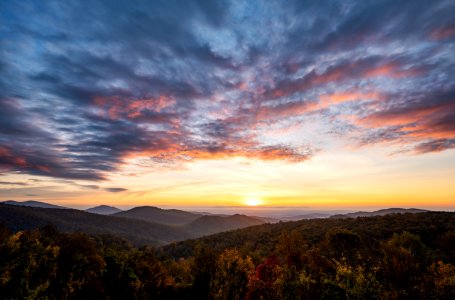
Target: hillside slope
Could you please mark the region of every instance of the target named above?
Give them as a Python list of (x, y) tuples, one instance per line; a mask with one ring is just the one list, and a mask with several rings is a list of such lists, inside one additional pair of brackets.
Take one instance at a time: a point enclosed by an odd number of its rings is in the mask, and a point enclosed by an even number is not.
[(126, 239), (137, 245), (161, 245), (175, 241), (191, 238), (195, 236), (179, 228), (169, 226), (140, 220), (129, 219), (112, 216), (99, 215), (72, 209), (60, 209), (38, 208), (0, 204), (0, 223), (14, 231), (33, 229), (52, 224), (58, 229), (64, 232), (73, 232), (78, 231), (90, 234), (112, 234)]
[(256, 218), (238, 214), (231, 216), (203, 216), (183, 227), (189, 232), (191, 232), (196, 235), (201, 236), (208, 235), (220, 232), (228, 231), (236, 229), (243, 228), (256, 225), (264, 224), (265, 222), (257, 218)]
[(86, 212), (104, 215), (111, 215), (117, 213), (122, 212), (122, 210), (118, 208), (111, 206), (105, 205), (101, 205), (99, 206), (93, 207), (85, 210)]
[(157, 207), (149, 206), (143, 206), (141, 207), (135, 207), (129, 210), (120, 212), (114, 214), (114, 216), (149, 221), (169, 225), (182, 225), (187, 224), (202, 216), (200, 214), (174, 209), (162, 209)]
[(335, 218), (317, 219), (283, 222), (272, 224), (265, 224), (237, 230), (215, 234), (210, 236), (176, 243), (162, 247), (161, 251), (174, 257), (183, 257), (192, 256), (195, 245), (200, 243), (205, 244), (210, 248), (218, 251), (222, 251), (227, 248), (234, 248), (241, 249), (250, 255), (256, 252), (266, 256), (275, 250), (281, 235), (295, 230), (300, 233), (309, 244), (315, 244), (324, 239), (326, 233), (331, 230), (337, 228), (352, 230), (364, 240), (370, 242), (364, 246), (374, 248), (380, 247), (371, 241), (384, 240), (389, 238), (395, 233), (406, 231), (419, 235), (425, 244), (432, 246), (442, 234), (451, 231), (455, 231), (455, 212), (426, 212), (417, 214), (412, 213), (356, 218)]
[(408, 209), (400, 208), (388, 208), (370, 212), (366, 212), (362, 211), (344, 214), (339, 214), (331, 216), (331, 218), (350, 218), (365, 217), (378, 216), (382, 216), (392, 214), (416, 213), (428, 212), (428, 210), (425, 210), (413, 208)]
[(20, 206), (34, 207), (45, 208), (64, 209), (66, 209), (66, 207), (55, 205), (43, 202), (30, 200), (26, 201), (21, 201), (7, 200), (9, 201), (0, 202), (0, 204), (4, 204)]

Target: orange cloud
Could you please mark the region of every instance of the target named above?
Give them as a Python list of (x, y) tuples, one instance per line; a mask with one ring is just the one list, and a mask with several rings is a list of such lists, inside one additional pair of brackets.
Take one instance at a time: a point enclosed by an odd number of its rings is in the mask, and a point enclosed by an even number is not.
[(141, 115), (143, 110), (149, 110), (153, 111), (160, 112), (165, 108), (175, 105), (175, 99), (162, 95), (158, 96), (160, 97), (154, 98), (142, 99), (134, 100), (128, 103), (125, 109), (129, 117), (133, 118)]
[(339, 93), (327, 94), (320, 96), (320, 103), (321, 107), (327, 107), (331, 105), (332, 104), (336, 104), (357, 100), (379, 100), (384, 98), (378, 93), (376, 92), (361, 93), (363, 92), (341, 92)]
[(389, 63), (369, 70), (363, 75), (366, 77), (378, 77), (382, 76), (394, 78), (401, 78), (417, 76), (423, 72), (420, 70), (413, 70), (415, 69), (407, 70), (402, 70), (398, 64), (394, 63)]
[(363, 60), (340, 64), (329, 68), (320, 74), (315, 71), (311, 72), (305, 76), (294, 80), (284, 80), (276, 84), (275, 88), (265, 93), (264, 96), (271, 99), (282, 97), (289, 96), (297, 92), (303, 91), (321, 85), (348, 80), (356, 80), (365, 78), (380, 77), (387, 76), (385, 77), (396, 78), (411, 77), (419, 75), (424, 71), (421, 69), (403, 69), (402, 64), (395, 62), (389, 62), (381, 63), (374, 59), (367, 59)]
[(427, 122), (433, 120), (439, 116), (437, 115), (443, 115), (447, 112), (455, 108), (455, 103), (447, 103), (442, 105), (436, 105), (416, 108), (402, 109), (394, 111), (393, 110), (385, 111), (373, 114), (370, 115), (357, 121), (357, 124), (359, 124), (370, 127), (393, 126), (406, 125), (428, 119)]
[(174, 98), (165, 95), (161, 95), (155, 98), (133, 99), (123, 98), (118, 96), (110, 97), (106, 97), (102, 96), (94, 98), (94, 104), (98, 107), (105, 110), (110, 119), (117, 119), (122, 116), (133, 119), (143, 116), (146, 111), (150, 111), (159, 113), (165, 108), (173, 106), (176, 102)]

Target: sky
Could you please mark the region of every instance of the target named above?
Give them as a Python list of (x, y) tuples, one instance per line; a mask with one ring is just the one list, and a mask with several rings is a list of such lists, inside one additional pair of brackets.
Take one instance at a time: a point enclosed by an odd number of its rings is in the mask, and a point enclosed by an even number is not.
[(35, 200), (73, 207), (87, 207), (102, 204), (121, 206), (153, 205), (163, 207), (304, 207), (310, 209), (412, 207), (453, 210), (455, 205), (455, 2), (451, 0), (369, 1), (75, 1), (3, 1), (0, 6), (0, 200)]

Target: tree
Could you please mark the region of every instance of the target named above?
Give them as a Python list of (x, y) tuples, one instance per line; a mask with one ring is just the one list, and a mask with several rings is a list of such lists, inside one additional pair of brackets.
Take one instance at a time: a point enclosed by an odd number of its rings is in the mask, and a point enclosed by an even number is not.
[(227, 249), (220, 256), (218, 260), (214, 283), (212, 287), (212, 292), (215, 299), (234, 300), (238, 300), (243, 299), (246, 294), (248, 287), (248, 279), (254, 269), (254, 266), (250, 257), (242, 258), (236, 249), (231, 250)]
[(339, 261), (344, 258), (350, 263), (354, 263), (358, 261), (359, 252), (361, 245), (359, 236), (355, 233), (349, 230), (336, 228), (331, 230), (326, 233), (324, 243), (324, 247), (328, 253), (330, 257), (332, 257)]
[(307, 250), (308, 246), (301, 233), (295, 229), (290, 232), (284, 231), (278, 239), (277, 247), (277, 251), (280, 255), (284, 257), (287, 264), (294, 266), (299, 270), (302, 268), (302, 254)]
[(77, 233), (63, 236), (59, 242), (60, 246), (60, 252), (58, 258), (58, 270), (56, 278), (57, 280), (53, 282), (53, 289), (56, 293), (56, 297), (60, 299), (73, 298), (86, 298), (86, 295), (91, 295), (91, 297), (102, 296), (103, 290), (101, 277), (105, 262), (103, 256), (99, 252), (94, 239), (84, 234)]
[(412, 297), (413, 293), (420, 281), (418, 277), (425, 270), (426, 254), (427, 249), (421, 241), (419, 236), (406, 232), (399, 234), (395, 234), (386, 242), (382, 246), (383, 255), (381, 269), (380, 269), (383, 281), (387, 288), (392, 294), (389, 294), (390, 297), (395, 294), (399, 297)]
[(208, 299), (210, 292), (212, 283), (214, 279), (217, 265), (217, 256), (215, 252), (210, 248), (205, 245), (201, 244), (197, 244), (194, 250), (194, 254), (193, 277), (194, 277), (193, 286), (195, 297), (199, 299)]
[(57, 245), (44, 243), (41, 240), (41, 235), (39, 230), (25, 232), (18, 232), (3, 239), (0, 249), (0, 294), (6, 299), (10, 298), (14, 299), (18, 298), (23, 299), (28, 298), (33, 299), (45, 296), (51, 294), (49, 287), (56, 277), (57, 265), (56, 260), (59, 254), (59, 248)]
[(265, 260), (262, 264), (260, 264), (256, 267), (255, 271), (250, 274), (249, 280), (249, 284), (248, 299), (275, 299), (277, 294), (276, 287), (276, 283), (281, 274), (282, 269), (278, 260), (276, 256), (272, 255)]
[[(434, 290), (432, 293), (436, 299), (455, 299), (455, 266), (450, 264), (446, 264), (441, 261), (436, 262), (438, 263), (433, 263), (430, 269), (431, 277), (433, 280), (434, 286)], [(425, 294), (429, 294), (428, 292)]]

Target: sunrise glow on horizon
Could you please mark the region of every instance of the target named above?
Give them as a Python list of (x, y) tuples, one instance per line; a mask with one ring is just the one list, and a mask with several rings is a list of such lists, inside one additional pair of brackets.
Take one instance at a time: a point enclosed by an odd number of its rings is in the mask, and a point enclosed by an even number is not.
[(265, 209), (269, 207), (300, 207), (326, 209), (413, 207), (446, 210), (455, 210), (455, 30), (453, 1), (315, 1), (311, 3), (296, 1), (285, 5), (280, 1), (215, 1), (207, 3), (196, 1), (141, 3), (98, 1), (87, 8), (87, 4), (55, 1), (3, 1), (0, 5), (0, 44), (0, 200), (36, 200), (69, 207), (89, 207), (103, 204), (121, 207), (149, 205), (163, 207), (244, 207), (248, 209)]

